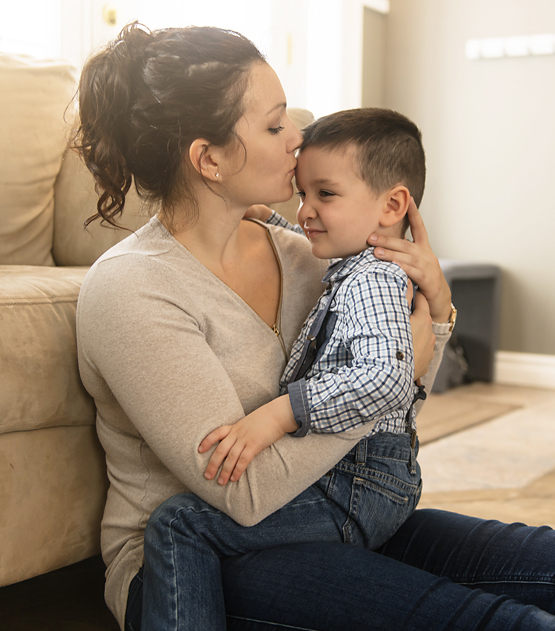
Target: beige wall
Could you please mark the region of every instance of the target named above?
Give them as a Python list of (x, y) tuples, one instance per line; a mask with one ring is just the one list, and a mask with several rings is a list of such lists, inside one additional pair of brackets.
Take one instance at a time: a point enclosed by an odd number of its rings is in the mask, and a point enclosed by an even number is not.
[(362, 89), (362, 107), (385, 107), (385, 94), (386, 66), (385, 62), (386, 54), (386, 37), (387, 15), (364, 6), (363, 12)]
[(391, 11), (387, 18), (385, 104), (407, 114), (422, 128), (427, 153), (428, 179), (422, 209), (437, 256), (495, 263), (503, 269), (502, 312), (500, 350), (555, 354), (555, 56), (469, 61), (465, 57), (465, 40), (486, 37), (555, 33), (555, 1), (549, 0), (391, 0)]

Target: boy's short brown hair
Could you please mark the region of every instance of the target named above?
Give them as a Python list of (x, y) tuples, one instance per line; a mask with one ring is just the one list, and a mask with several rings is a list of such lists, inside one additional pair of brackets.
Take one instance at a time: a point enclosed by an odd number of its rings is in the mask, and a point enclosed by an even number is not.
[[(405, 116), (393, 110), (378, 108), (358, 108), (334, 113), (318, 119), (303, 130), (304, 139), (300, 150), (313, 146), (330, 149), (338, 149), (354, 146), (357, 152), (360, 176), (376, 194), (380, 194), (399, 184), (407, 186), (418, 207), (423, 195), (426, 175), (425, 158), (421, 133), (417, 126)], [(409, 226), (406, 216), (402, 226), (402, 235)]]

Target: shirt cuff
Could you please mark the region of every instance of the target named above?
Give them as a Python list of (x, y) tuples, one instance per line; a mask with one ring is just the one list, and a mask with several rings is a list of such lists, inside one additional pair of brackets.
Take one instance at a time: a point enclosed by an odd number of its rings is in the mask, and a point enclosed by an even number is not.
[(277, 226), (287, 228), (292, 225), (288, 221), (274, 210), (272, 210), (272, 213), (265, 223), (268, 224)]
[(294, 437), (305, 437), (310, 427), (310, 416), (306, 380), (303, 378), (299, 380), (288, 384), (287, 388), (295, 421), (299, 424), (299, 429), (295, 432), (289, 434)]

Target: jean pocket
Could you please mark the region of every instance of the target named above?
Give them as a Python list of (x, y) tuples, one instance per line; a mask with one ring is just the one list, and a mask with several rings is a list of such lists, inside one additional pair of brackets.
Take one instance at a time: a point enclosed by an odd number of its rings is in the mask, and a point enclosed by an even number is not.
[(344, 542), (363, 546), (369, 549), (375, 549), (387, 541), (398, 529), (414, 511), (421, 495), (421, 482), (419, 477), (407, 480), (379, 471), (374, 472), (366, 470), (364, 476), (352, 475), (351, 479), (349, 503), (347, 508), (348, 518), (343, 528)]

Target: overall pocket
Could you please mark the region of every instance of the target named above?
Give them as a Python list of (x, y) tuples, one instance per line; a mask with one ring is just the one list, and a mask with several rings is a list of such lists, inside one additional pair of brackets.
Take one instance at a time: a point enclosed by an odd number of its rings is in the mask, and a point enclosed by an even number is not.
[(416, 465), (416, 475), (411, 475), (407, 466), (408, 458), (385, 457), (374, 455), (363, 464), (358, 464), (342, 461), (334, 468), (327, 490), (329, 498), (341, 505), (346, 514), (346, 519), (343, 529), (343, 542), (361, 546), (369, 549), (376, 549), (390, 538), (414, 511), (420, 498), (422, 488), (419, 464)]

